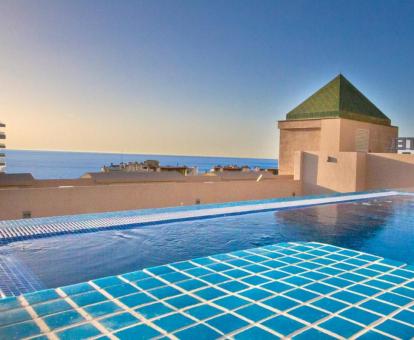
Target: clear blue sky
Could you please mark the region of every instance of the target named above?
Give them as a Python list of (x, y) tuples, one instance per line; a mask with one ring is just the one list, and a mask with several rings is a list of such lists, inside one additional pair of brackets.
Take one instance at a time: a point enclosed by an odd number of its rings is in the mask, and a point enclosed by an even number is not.
[(277, 121), (302, 100), (341, 72), (400, 127), (400, 135), (414, 136), (413, 102), (414, 84), (414, 1), (199, 1), (195, 0), (137, 1), (32, 1), (1, 0), (0, 8), (0, 119), (8, 124), (8, 144), (9, 148), (30, 149), (104, 151), (172, 154), (277, 157)]

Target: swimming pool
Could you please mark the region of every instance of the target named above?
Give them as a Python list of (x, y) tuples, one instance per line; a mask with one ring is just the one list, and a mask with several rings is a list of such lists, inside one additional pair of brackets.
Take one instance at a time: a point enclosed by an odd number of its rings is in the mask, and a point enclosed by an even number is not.
[[(321, 205), (312, 205), (307, 207), (192, 220), (169, 223), (145, 225), (136, 228), (98, 231), (91, 233), (71, 234), (13, 242), (0, 246), (0, 282), (6, 282), (12, 292), (16, 290), (23, 292), (43, 288), (51, 288), (132, 271), (152, 266), (198, 257), (285, 242), (312, 241), (326, 243), (365, 252), (410, 264), (414, 264), (414, 233), (414, 196), (406, 195), (395, 195), (359, 201)], [(14, 266), (21, 273), (16, 277), (10, 277), (10, 273), (16, 273), (10, 266)]]

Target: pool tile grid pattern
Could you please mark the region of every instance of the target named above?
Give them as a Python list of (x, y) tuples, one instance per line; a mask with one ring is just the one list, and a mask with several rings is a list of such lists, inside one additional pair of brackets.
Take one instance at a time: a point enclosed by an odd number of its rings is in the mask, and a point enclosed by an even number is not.
[(385, 191), (381, 192), (349, 194), (315, 198), (310, 198), (298, 200), (290, 200), (273, 202), (263, 201), (248, 205), (244, 204), (230, 206), (225, 204), (212, 208), (208, 207), (200, 209), (194, 209), (190, 207), (183, 207), (179, 210), (168, 212), (142, 215), (140, 214), (128, 216), (116, 216), (99, 218), (87, 219), (81, 215), (78, 220), (72, 218), (68, 221), (52, 223), (50, 218), (45, 219), (45, 224), (39, 224), (38, 219), (33, 219), (33, 224), (30, 224), (30, 220), (23, 220), (3, 221), (0, 225), (0, 245), (11, 242), (50, 236), (68, 234), (89, 232), (112, 229), (122, 229), (154, 224), (167, 223), (190, 220), (243, 214), (309, 206), (353, 201), (399, 195), (400, 193), (396, 191)]
[(0, 300), (0, 338), (37, 338), (43, 335), (52, 339), (81, 338), (160, 338), (167, 337), (172, 339), (215, 338), (241, 339), (262, 338), (376, 338), (409, 339), (414, 337), (414, 267), (360, 252), (318, 243), (285, 243), (184, 261), (69, 286), (36, 292)]
[(0, 276), (2, 279), (0, 282), (0, 298), (12, 295), (17, 295), (34, 291), (38, 290), (45, 289), (45, 287), (33, 272), (19, 260), (12, 256), (0, 255)]

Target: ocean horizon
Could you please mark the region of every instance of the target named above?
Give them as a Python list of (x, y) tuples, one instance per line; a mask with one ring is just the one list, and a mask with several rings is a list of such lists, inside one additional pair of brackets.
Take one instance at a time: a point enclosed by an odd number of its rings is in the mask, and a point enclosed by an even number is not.
[(231, 165), (267, 168), (275, 168), (279, 165), (277, 159), (226, 157), (196, 156), (170, 155), (146, 154), (102, 153), (98, 152), (53, 151), (23, 150), (9, 150), (5, 150), (6, 158), (6, 173), (31, 173), (36, 179), (51, 179), (78, 178), (87, 172), (95, 172), (100, 171), (101, 167), (110, 163), (131, 162), (136, 161), (141, 162), (148, 159), (154, 159), (159, 160), (161, 165), (166, 166), (171, 166), (184, 165), (192, 167), (198, 167), (199, 172), (205, 172), (217, 165)]

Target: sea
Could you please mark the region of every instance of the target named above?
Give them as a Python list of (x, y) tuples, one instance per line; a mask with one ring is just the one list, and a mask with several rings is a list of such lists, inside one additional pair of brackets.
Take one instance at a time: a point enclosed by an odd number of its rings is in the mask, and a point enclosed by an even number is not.
[(278, 164), (276, 159), (243, 158), (229, 157), (182, 156), (168, 155), (132, 154), (106, 153), (76, 152), (50, 151), (10, 150), (5, 150), (6, 158), (6, 173), (31, 173), (36, 179), (51, 179), (78, 178), (87, 172), (97, 172), (105, 165), (112, 163), (129, 162), (140, 162), (150, 159), (158, 160), (162, 166), (170, 166), (185, 165), (191, 167), (198, 167), (199, 172), (208, 172), (213, 166), (220, 165), (231, 165), (267, 168), (277, 168)]

